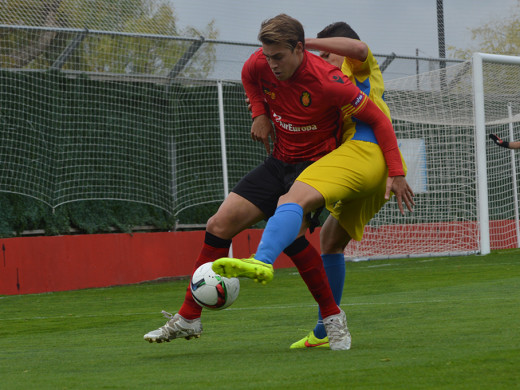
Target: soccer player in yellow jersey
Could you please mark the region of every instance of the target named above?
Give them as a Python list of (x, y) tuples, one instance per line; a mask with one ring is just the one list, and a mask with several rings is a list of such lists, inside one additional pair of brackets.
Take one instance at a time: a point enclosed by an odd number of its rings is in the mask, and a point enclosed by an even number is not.
[[(383, 77), (378, 64), (367, 44), (361, 41), (357, 33), (346, 22), (336, 22), (326, 27), (317, 34), (317, 38), (306, 38), (306, 47), (311, 50), (318, 50), (322, 58), (341, 69), (344, 74), (349, 77), (350, 81), (366, 94), (391, 120), (390, 111), (383, 98), (384, 90), (384, 84)], [(344, 285), (346, 270), (344, 255), (345, 248), (353, 237), (357, 240), (361, 239), (364, 223), (360, 223), (357, 219), (353, 219), (350, 233), (342, 227), (338, 220), (340, 211), (345, 207), (338, 207), (326, 220), (320, 233), (320, 245), (325, 269), (336, 303), (340, 305)], [(292, 344), (290, 348), (328, 347), (328, 341), (321, 314), (318, 309), (318, 321), (313, 331), (300, 340)], [(373, 133), (367, 129), (367, 124), (348, 117), (343, 124), (343, 141), (352, 139), (372, 141)], [(373, 210), (375, 215), (379, 206), (379, 202)]]

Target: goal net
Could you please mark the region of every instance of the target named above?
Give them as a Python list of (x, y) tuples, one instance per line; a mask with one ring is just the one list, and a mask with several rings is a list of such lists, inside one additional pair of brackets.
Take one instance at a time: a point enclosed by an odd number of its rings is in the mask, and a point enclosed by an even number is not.
[[(475, 59), (439, 70), (386, 82), (386, 100), (389, 106), (400, 147), (408, 167), (407, 178), (416, 195), (414, 212), (403, 217), (399, 212), (395, 199), (391, 200), (367, 226), (362, 242), (351, 242), (346, 251), (346, 258), (353, 259), (388, 257), (450, 255), (486, 252), (486, 240), (490, 242), (491, 249), (519, 247), (517, 189), (519, 152), (497, 147), (486, 135), (493, 133), (506, 140), (520, 139), (520, 57), (511, 61), (489, 60), (483, 62), (481, 74), (475, 75)], [(478, 124), (479, 115), (486, 123)]]

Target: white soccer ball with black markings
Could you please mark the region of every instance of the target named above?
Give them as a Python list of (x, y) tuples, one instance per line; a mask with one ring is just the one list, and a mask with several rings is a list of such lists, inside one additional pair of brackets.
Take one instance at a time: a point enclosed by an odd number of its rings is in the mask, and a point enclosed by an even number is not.
[(216, 274), (212, 269), (212, 262), (201, 265), (193, 274), (190, 285), (191, 292), (194, 299), (201, 307), (213, 310), (221, 310), (227, 308), (235, 301), (238, 296), (240, 288), (240, 284), (238, 278), (229, 278)]

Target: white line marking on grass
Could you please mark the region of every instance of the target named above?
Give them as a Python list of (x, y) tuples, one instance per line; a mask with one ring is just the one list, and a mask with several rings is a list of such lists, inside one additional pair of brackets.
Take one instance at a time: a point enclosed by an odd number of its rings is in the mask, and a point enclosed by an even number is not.
[[(487, 298), (463, 299), (443, 299), (421, 300), (409, 301), (387, 302), (369, 302), (347, 303), (342, 303), (340, 306), (344, 307), (386, 305), (404, 305), (417, 304), (440, 303), (460, 303), (474, 301), (504, 301), (508, 299), (497, 297), (491, 297)], [(0, 321), (20, 321), (41, 320), (64, 319), (98, 318), (103, 317), (107, 318), (119, 316), (119, 317), (142, 316), (155, 316), (159, 317), (157, 312), (137, 312), (133, 313), (125, 313), (106, 315), (98, 315), (94, 314), (88, 315), (80, 315), (74, 314), (51, 316), (37, 316), (29, 317), (7, 318), (0, 318)], [(293, 304), (291, 305), (262, 306), (243, 308), (227, 308), (226, 311), (241, 311), (264, 310), (283, 310), (295, 308), (306, 308), (313, 307), (317, 308), (318, 304)]]
[[(408, 265), (405, 263), (384, 263), (386, 264), (381, 264), (367, 265), (367, 269), (371, 268), (375, 268), (390, 267), (396, 268), (399, 266)], [(458, 263), (460, 264), (451, 264), (451, 266), (460, 268), (465, 269), (463, 268), (476, 267), (490, 267), (490, 264), (464, 264)], [(509, 263), (511, 262), (503, 263), (495, 263), (495, 262), (491, 265), (496, 266), (519, 266), (520, 262), (516, 263), (515, 262)], [(432, 267), (407, 267), (407, 270), (428, 269)], [(429, 261), (424, 260), (419, 263), (428, 263), (433, 261)], [(358, 269), (355, 271), (361, 271), (364, 269)], [(348, 265), (347, 267), (347, 273), (348, 271)], [(451, 258), (448, 260), (452, 260)]]
[[(505, 298), (497, 297), (489, 297), (485, 298), (463, 299), (441, 299), (423, 300), (409, 301), (387, 302), (370, 302), (348, 303), (343, 303), (339, 306), (345, 307), (354, 306), (363, 306), (386, 305), (398, 305), (417, 304), (440, 303), (461, 303), (465, 302), (478, 301), (480, 302), (485, 300), (492, 301), (500, 300), (501, 301), (505, 301)], [(291, 308), (314, 307), (318, 307), (318, 304), (302, 304), (298, 305), (269, 306), (263, 306), (247, 308), (229, 308), (225, 310), (235, 311), (250, 310), (282, 309), (283, 310)]]

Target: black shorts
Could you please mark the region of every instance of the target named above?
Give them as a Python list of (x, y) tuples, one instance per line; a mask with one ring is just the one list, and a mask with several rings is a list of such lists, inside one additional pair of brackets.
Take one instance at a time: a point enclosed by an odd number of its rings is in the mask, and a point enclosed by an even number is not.
[[(264, 162), (251, 171), (239, 181), (239, 182), (231, 191), (246, 199), (259, 208), (268, 218), (272, 216), (276, 209), (279, 197), (287, 193), (295, 180), (304, 169), (313, 163), (309, 161), (291, 164), (283, 162), (269, 155)], [(320, 212), (316, 212), (312, 219), (313, 228), (319, 225), (318, 217)]]

